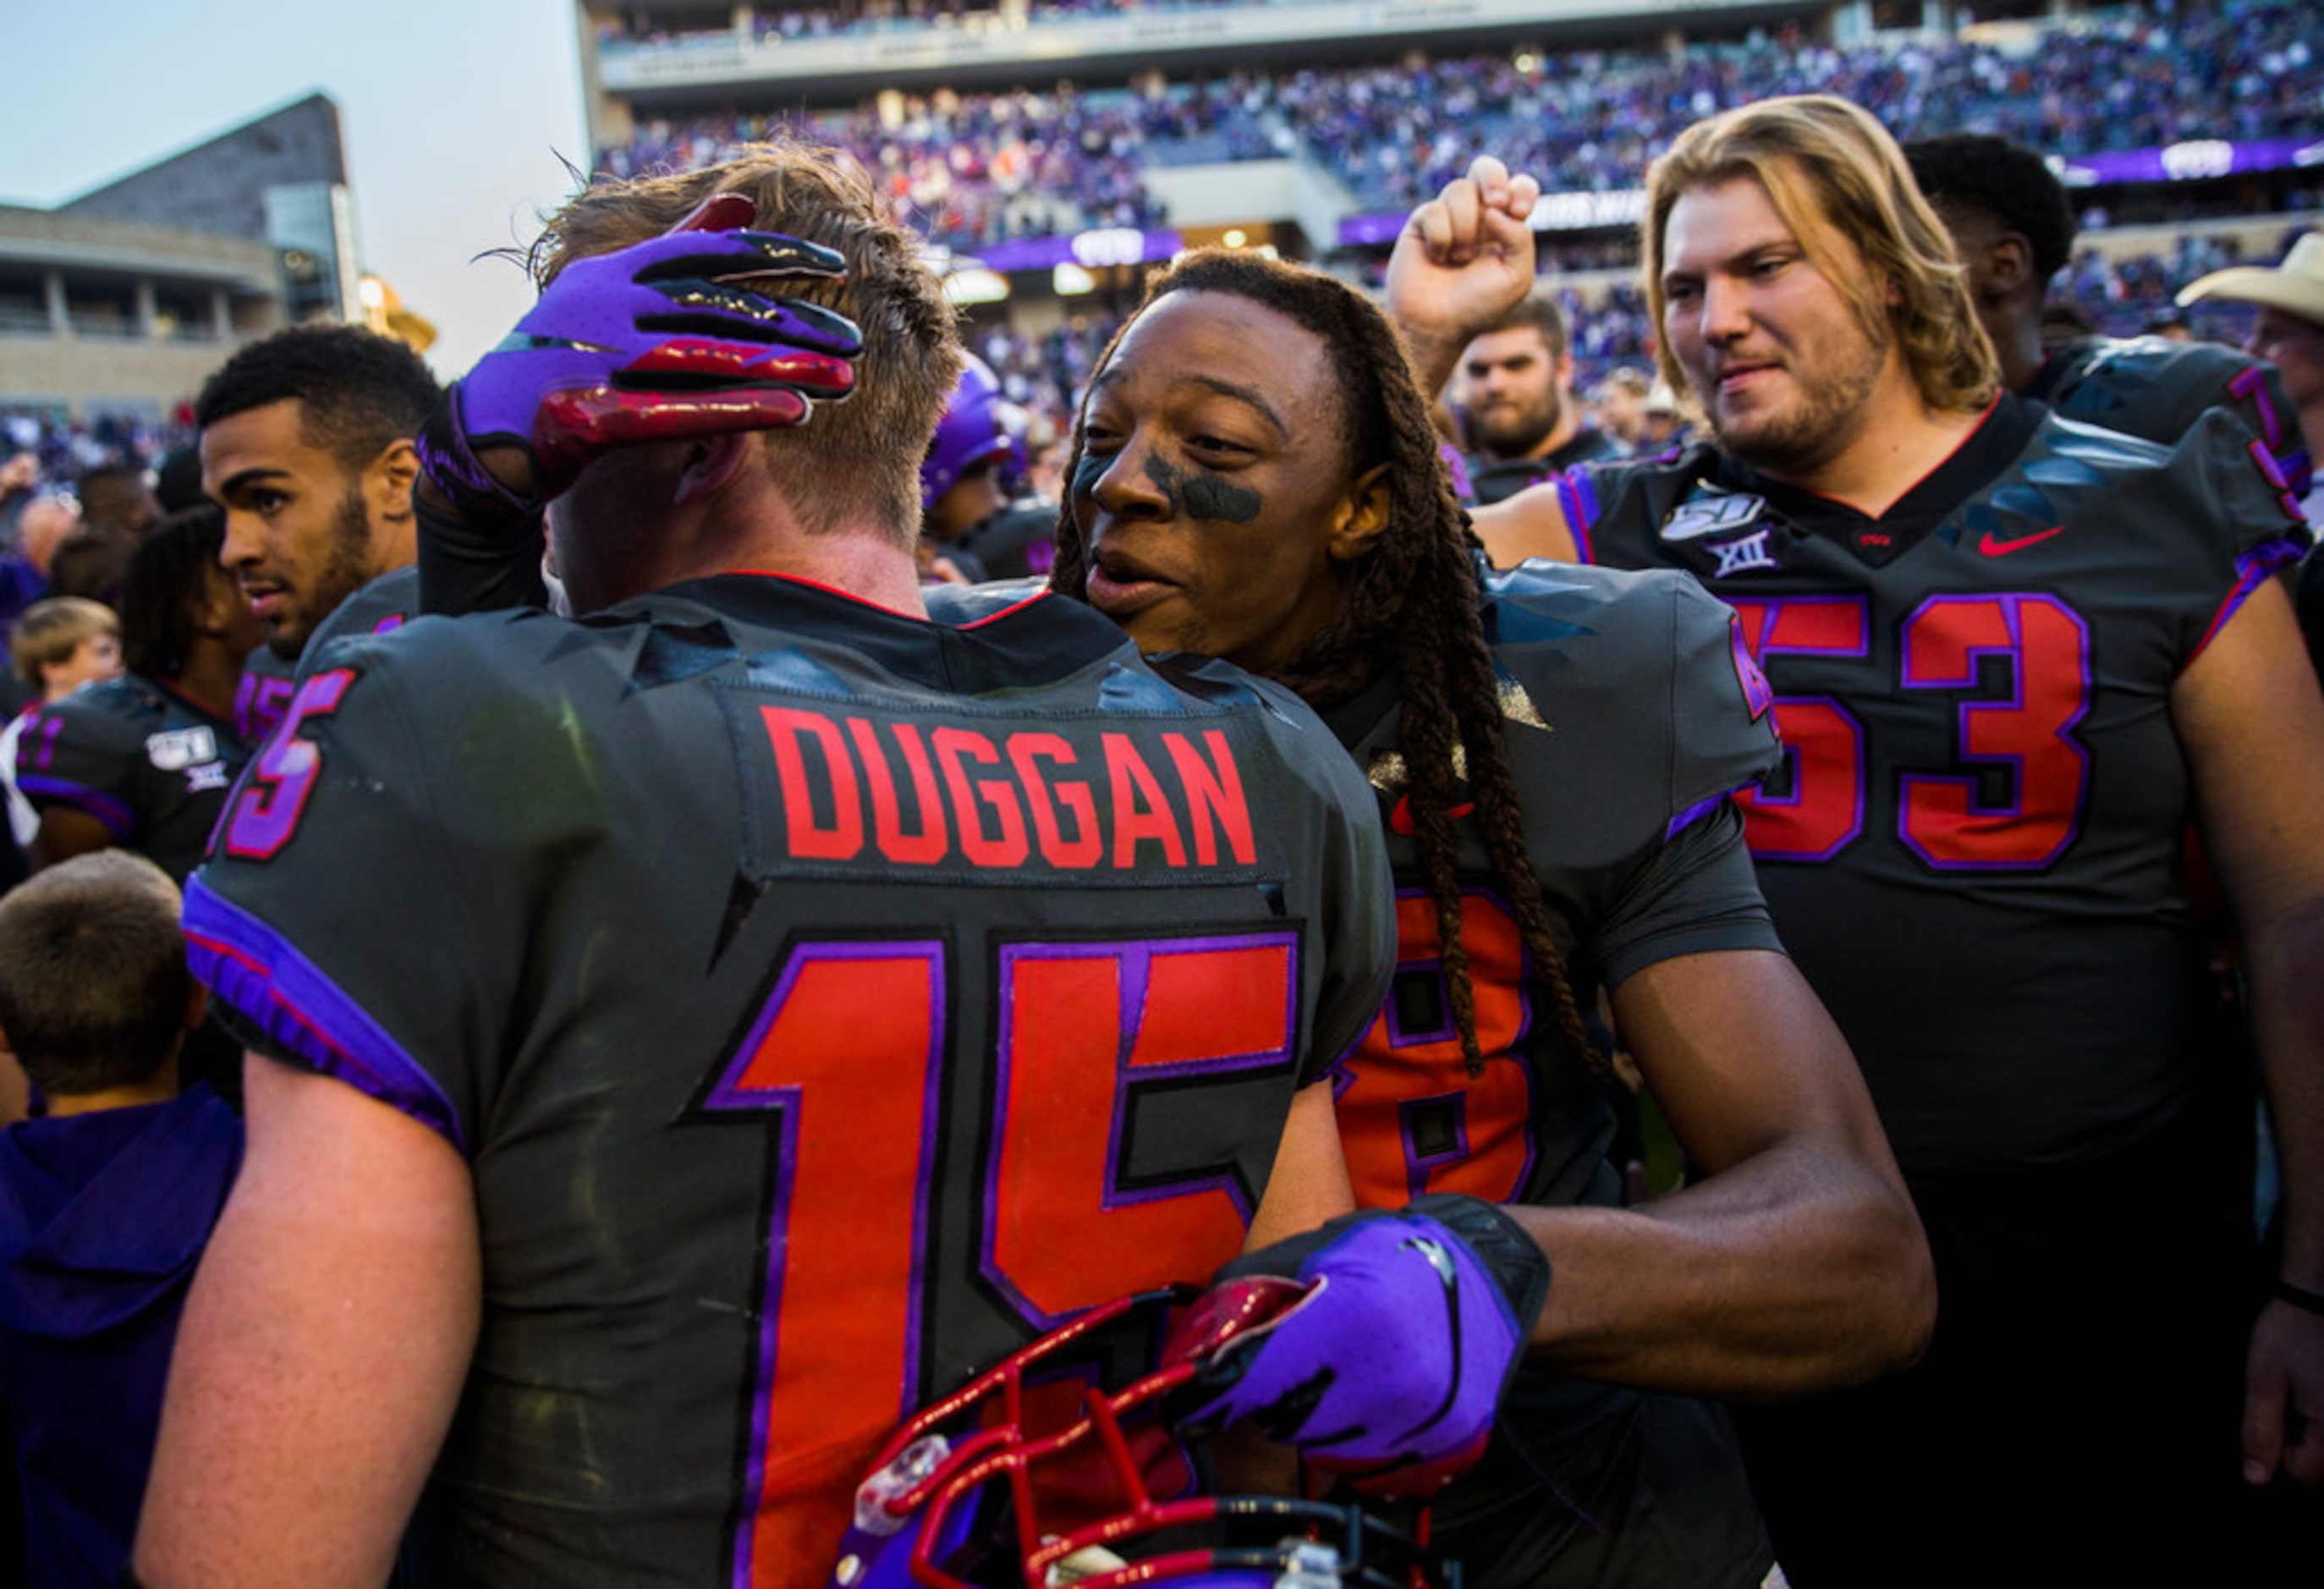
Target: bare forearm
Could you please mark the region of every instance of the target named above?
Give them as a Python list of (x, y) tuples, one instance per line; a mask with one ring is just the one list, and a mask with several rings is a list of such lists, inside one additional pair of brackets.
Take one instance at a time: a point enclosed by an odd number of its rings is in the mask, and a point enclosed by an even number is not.
[(1531, 1208), (1511, 1210), (1552, 1257), (1550, 1298), (1534, 1334), (1534, 1358), (1593, 1378), (1722, 1397), (1776, 1396), (1859, 1381), (1907, 1364), (1919, 1354), (1933, 1319), (1934, 1285), (1919, 1223), (1903, 1192), (1861, 1160), (1799, 1142), (1781, 1143), (1687, 1190), (1634, 1209)]
[(2277, 1149), (2282, 1193), (2283, 1278), (2310, 1290), (2324, 1290), (2324, 983), (2314, 971), (2324, 960), (2324, 901), (2313, 901), (2274, 928), (2254, 931), (2247, 944), (2247, 962), (2261, 1068)]

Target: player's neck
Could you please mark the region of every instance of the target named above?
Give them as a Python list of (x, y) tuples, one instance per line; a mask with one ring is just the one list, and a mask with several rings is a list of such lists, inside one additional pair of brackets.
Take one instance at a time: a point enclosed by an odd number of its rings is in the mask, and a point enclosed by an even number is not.
[(1877, 519), (1950, 456), (1982, 420), (1982, 413), (1934, 410), (1923, 401), (1915, 383), (1899, 363), (1892, 365), (1862, 410), (1862, 420), (1831, 455), (1796, 470), (1766, 469), (1767, 476), (1848, 505)]
[(205, 634), (198, 638), (189, 651), (183, 670), (169, 680), (173, 690), (217, 717), (231, 718), (246, 658), (232, 651), (216, 637)]
[(872, 528), (783, 539), (730, 566), (734, 570), (786, 576), (840, 590), (864, 602), (914, 617), (927, 617), (924, 590), (913, 552)]
[(1988, 319), (1985, 325), (2000, 361), (2003, 384), (2009, 392), (2022, 393), (2032, 384), (2048, 359), (2040, 334), (2038, 312), (2015, 311), (1999, 324)]

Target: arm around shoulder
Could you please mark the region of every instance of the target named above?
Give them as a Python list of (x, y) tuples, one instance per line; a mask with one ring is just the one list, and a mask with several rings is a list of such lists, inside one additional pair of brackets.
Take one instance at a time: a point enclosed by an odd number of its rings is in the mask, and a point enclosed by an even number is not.
[(1770, 950), (1735, 950), (1682, 956), (1646, 966), (1614, 989), (1615, 1019), (1665, 1113), (1704, 1178), (1680, 1193), (1630, 1209), (1515, 1209), (1552, 1259), (1554, 1281), (1534, 1337), (1536, 1354), (1593, 1377), (1717, 1396), (1773, 1396), (1858, 1381), (1914, 1362), (1933, 1325), (1936, 1290), (1925, 1239), (1847, 1043), (1788, 958)]

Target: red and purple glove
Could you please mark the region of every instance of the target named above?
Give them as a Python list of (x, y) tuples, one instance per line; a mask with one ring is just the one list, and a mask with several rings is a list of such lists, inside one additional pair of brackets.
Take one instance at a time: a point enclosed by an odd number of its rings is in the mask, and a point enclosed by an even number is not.
[[(451, 388), (417, 441), (429, 479), (464, 518), (489, 521), (537, 514), (601, 451), (623, 445), (795, 426), (807, 420), (814, 399), (843, 399), (852, 389), (862, 338), (854, 324), (834, 310), (766, 291), (767, 278), (839, 279), (846, 262), (830, 247), (779, 235), (741, 230), (757, 213), (748, 197), (726, 193), (708, 200), (669, 235), (567, 265), (512, 333)], [(502, 446), (522, 448), (533, 462), (535, 485), (529, 499), (503, 485), (477, 459), (478, 451)]]
[(1401, 1210), (1366, 1210), (1331, 1221), (1313, 1233), (1249, 1253), (1226, 1266), (1176, 1334), (1178, 1343), (1200, 1343), (1196, 1376), (1173, 1397), (1174, 1421), (1182, 1434), (1201, 1435), (1248, 1418), (1268, 1438), (1296, 1447), (1308, 1462), (1372, 1494), (1396, 1498), (1430, 1495), (1483, 1455), (1499, 1403), (1548, 1293), (1550, 1263), (1527, 1233), (1494, 1206), (1466, 1196), (1431, 1195)]

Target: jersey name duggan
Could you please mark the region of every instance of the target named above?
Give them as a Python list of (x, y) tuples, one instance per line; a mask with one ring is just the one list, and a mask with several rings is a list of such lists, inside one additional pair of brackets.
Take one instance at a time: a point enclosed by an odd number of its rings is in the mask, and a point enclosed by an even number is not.
[(1236, 748), (1237, 730), (1213, 718), (1156, 724), (1113, 716), (1102, 722), (1021, 718), (932, 720), (924, 706), (907, 716), (858, 698), (844, 707), (743, 688), (722, 692), (757, 819), (750, 827), (760, 876), (887, 864), (910, 873), (945, 872), (997, 882), (1065, 873), (1174, 873), (1198, 867), (1211, 880), (1255, 868), (1253, 822)]

